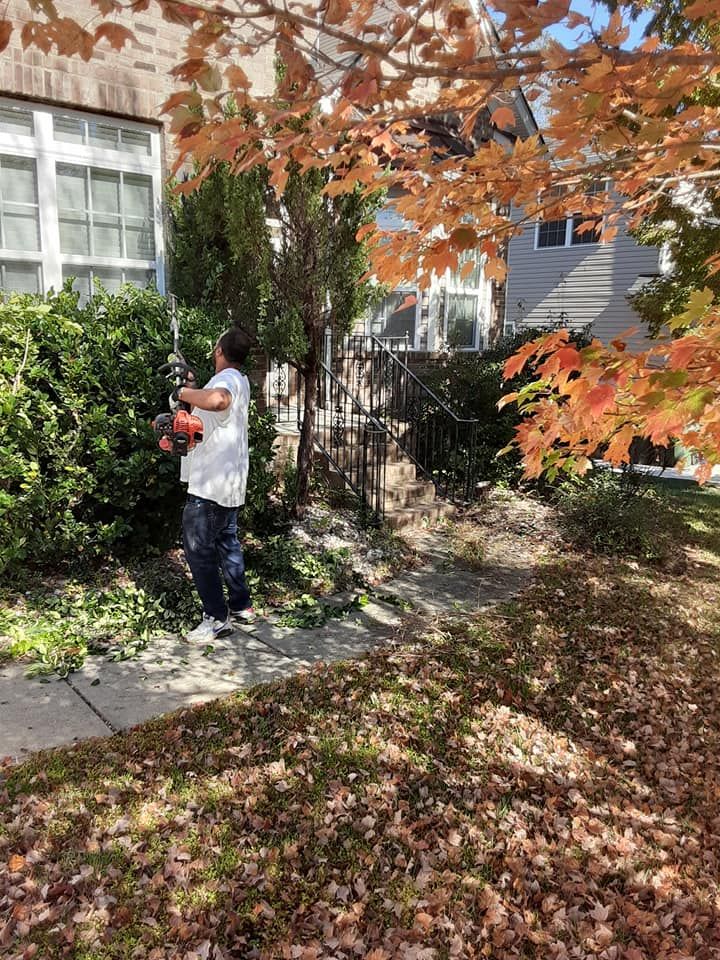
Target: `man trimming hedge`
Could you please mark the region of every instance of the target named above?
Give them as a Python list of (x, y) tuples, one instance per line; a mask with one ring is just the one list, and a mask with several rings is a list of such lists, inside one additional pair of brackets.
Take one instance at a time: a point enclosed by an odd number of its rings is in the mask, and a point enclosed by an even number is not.
[[(203, 620), (186, 636), (189, 641), (204, 641), (226, 635), (239, 623), (250, 623), (255, 619), (245, 575), (244, 555), (237, 534), (237, 514), (245, 499), (249, 466), (248, 421), (250, 390), (248, 379), (240, 370), (250, 351), (250, 341), (239, 328), (231, 328), (218, 339), (213, 351), (215, 374), (201, 390), (186, 384), (177, 391), (177, 398), (191, 405), (194, 413), (203, 420), (204, 438), (183, 460), (180, 479), (188, 484), (188, 495), (183, 514), (183, 535), (185, 551), (195, 585), (203, 605)], [(227, 587), (229, 608), (224, 596), (223, 579)]]

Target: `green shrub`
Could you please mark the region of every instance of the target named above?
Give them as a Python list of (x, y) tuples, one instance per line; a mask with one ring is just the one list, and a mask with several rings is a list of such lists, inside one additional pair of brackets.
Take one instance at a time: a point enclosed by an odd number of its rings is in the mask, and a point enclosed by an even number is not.
[(677, 550), (675, 532), (678, 526), (677, 511), (671, 499), (647, 484), (637, 480), (636, 474), (623, 478), (605, 469), (579, 482), (564, 484), (559, 490), (558, 506), (561, 525), (566, 534), (575, 545), (599, 554), (633, 557), (649, 562), (666, 562)]
[[(127, 287), (114, 296), (100, 289), (88, 306), (79, 307), (77, 295), (66, 289), (47, 298), (12, 296), (0, 306), (0, 571), (76, 557), (102, 555), (121, 544), (129, 547), (166, 546), (176, 539), (184, 490), (178, 482), (178, 461), (158, 451), (150, 424), (153, 415), (167, 407), (168, 383), (156, 370), (167, 358), (170, 346), (166, 300), (155, 291)], [(263, 467), (271, 457), (272, 423), (253, 409), (251, 420), (251, 475), (248, 494), (248, 515), (260, 511), (272, 481)], [(220, 330), (199, 310), (179, 310), (184, 351), (189, 360), (205, 364), (199, 375), (207, 376), (212, 345)]]

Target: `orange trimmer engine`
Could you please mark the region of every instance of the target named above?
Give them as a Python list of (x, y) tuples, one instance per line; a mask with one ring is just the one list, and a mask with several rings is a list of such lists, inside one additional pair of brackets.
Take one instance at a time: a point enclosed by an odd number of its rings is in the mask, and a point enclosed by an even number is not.
[(190, 383), (195, 384), (197, 379), (195, 370), (187, 364), (180, 350), (180, 333), (175, 296), (169, 295), (168, 299), (170, 307), (170, 326), (173, 339), (173, 351), (166, 364), (159, 368), (158, 373), (170, 380), (174, 387), (170, 400), (170, 412), (160, 414), (151, 422), (160, 450), (176, 456), (186, 456), (203, 438), (203, 420), (191, 412), (191, 405), (179, 399), (180, 390)]
[(203, 438), (203, 423), (201, 419), (193, 414), (187, 409), (179, 409), (173, 413), (164, 413), (157, 416), (152, 424), (160, 449), (173, 455), (186, 456)]
[(157, 371), (168, 378), (175, 385), (170, 400), (170, 412), (159, 414), (152, 422), (152, 427), (161, 450), (176, 456), (186, 456), (203, 438), (203, 420), (191, 412), (191, 405), (180, 400), (178, 396), (180, 389), (189, 382), (196, 383), (196, 374), (193, 368), (186, 363), (179, 350), (179, 334), (174, 321), (174, 330), (175, 336), (174, 351), (168, 362)]

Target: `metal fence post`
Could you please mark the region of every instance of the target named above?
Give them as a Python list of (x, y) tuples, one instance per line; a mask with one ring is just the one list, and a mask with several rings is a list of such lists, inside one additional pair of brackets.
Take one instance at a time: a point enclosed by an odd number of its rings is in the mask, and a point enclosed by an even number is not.
[(368, 420), (364, 425), (363, 446), (363, 467), (362, 488), (364, 501), (370, 505), (379, 521), (384, 518), (385, 510), (385, 483), (387, 444), (387, 431)]

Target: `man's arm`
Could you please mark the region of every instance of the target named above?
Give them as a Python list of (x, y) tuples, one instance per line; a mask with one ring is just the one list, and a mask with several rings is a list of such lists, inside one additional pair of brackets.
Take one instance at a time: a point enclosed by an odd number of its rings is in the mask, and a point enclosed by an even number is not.
[(176, 393), (177, 399), (192, 406), (206, 411), (219, 412), (226, 410), (232, 402), (232, 396), (229, 390), (221, 387), (208, 389), (200, 389), (183, 386)]

